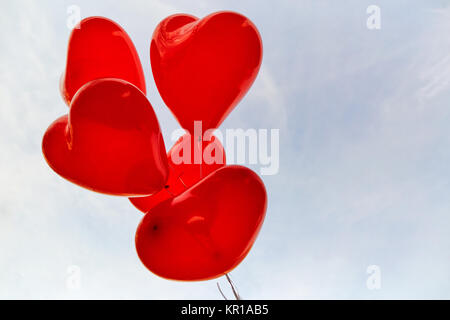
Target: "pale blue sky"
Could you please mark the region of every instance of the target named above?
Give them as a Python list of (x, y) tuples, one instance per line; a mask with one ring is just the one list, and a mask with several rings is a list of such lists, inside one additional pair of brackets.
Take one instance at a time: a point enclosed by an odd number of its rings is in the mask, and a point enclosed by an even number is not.
[[(137, 47), (146, 75), (148, 96), (159, 118), (168, 146), (170, 134), (178, 125), (160, 98), (151, 76), (148, 50), (151, 35), (158, 22), (170, 14), (184, 12), (201, 17), (218, 10), (235, 10), (248, 16), (260, 30), (264, 46), (262, 69), (249, 93), (224, 122), (221, 128), (280, 128), (280, 171), (278, 175), (262, 177), (270, 195), (266, 221), (251, 253), (231, 274), (243, 298), (301, 299), (320, 298), (450, 298), (450, 107), (450, 1), (325, 1), (244, 1), (129, 1), (2, 1), (0, 5), (0, 199), (0, 298), (167, 298), (220, 299), (215, 281), (183, 283), (161, 279), (147, 271), (139, 261), (134, 248), (134, 232), (142, 215), (125, 199), (96, 194), (73, 185), (56, 175), (45, 163), (40, 148), (42, 136), (49, 123), (68, 111), (58, 92), (59, 77), (64, 68), (67, 41), (70, 31), (66, 28), (67, 6), (74, 4), (80, 6), (82, 17), (101, 15), (113, 19), (126, 29)], [(373, 264), (380, 266), (382, 287), (373, 291), (366, 289), (366, 268)], [(367, 8), (371, 3), (381, 7), (381, 30), (366, 29)], [(66, 289), (67, 268), (70, 264), (81, 267), (81, 289)]]

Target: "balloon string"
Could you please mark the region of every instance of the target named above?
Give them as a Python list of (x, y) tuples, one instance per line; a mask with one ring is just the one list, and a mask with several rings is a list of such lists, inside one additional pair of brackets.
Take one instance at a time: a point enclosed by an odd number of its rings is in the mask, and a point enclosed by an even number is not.
[(237, 300), (241, 300), (241, 298), (233, 282), (228, 274), (225, 274), (228, 281), (232, 289), (234, 295), (236, 299)]
[(178, 178), (185, 188), (186, 189), (188, 189), (188, 187), (181, 178), (181, 176), (178, 176)]
[[(167, 184), (164, 188), (168, 194), (172, 197), (175, 197), (175, 195), (168, 189), (169, 187)], [(186, 190), (189, 188), (187, 186), (181, 178), (181, 176), (178, 176), (179, 181), (180, 181)]]
[(229, 300), (227, 298), (222, 291), (218, 282), (217, 281), (217, 286), (220, 293), (224, 299), (225, 300)]
[(166, 192), (168, 192), (168, 194), (172, 197), (174, 197), (174, 194), (168, 190), (168, 186), (165, 187)]
[[(236, 300), (241, 300), (241, 297), (238, 292), (233, 282), (228, 274), (226, 273), (225, 275), (231, 287), (233, 294), (234, 295)], [(222, 291), (218, 282), (217, 281), (217, 286), (220, 293), (225, 300), (229, 300), (227, 298)]]
[(201, 153), (200, 171), (200, 179), (202, 179), (202, 168), (203, 158), (203, 154), (201, 144), (201, 136), (199, 136), (198, 139), (198, 146)]

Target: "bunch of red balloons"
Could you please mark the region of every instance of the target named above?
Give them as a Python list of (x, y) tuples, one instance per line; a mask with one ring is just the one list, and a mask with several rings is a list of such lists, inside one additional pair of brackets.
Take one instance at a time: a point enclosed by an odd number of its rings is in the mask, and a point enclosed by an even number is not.
[[(60, 89), (70, 111), (50, 125), (43, 138), (43, 154), (50, 167), (62, 177), (82, 187), (101, 193), (128, 197), (137, 208), (145, 213), (136, 231), (136, 248), (141, 261), (150, 271), (164, 278), (179, 280), (207, 280), (226, 274), (243, 260), (251, 248), (263, 222), (267, 205), (267, 196), (263, 182), (253, 171), (242, 166), (225, 166), (225, 153), (220, 141), (209, 132), (218, 127), (249, 89), (258, 73), (262, 57), (262, 45), (260, 36), (254, 24), (244, 16), (233, 12), (218, 12), (201, 19), (185, 14), (172, 15), (160, 22), (153, 34), (150, 49), (151, 66), (156, 85), (164, 101), (187, 133), (167, 153), (157, 118), (147, 97), (144, 75), (136, 49), (126, 32), (117, 23), (102, 17), (85, 18), (74, 28), (69, 39), (66, 68), (61, 80)], [(201, 121), (202, 132), (194, 132), (194, 121)], [(214, 161), (202, 161), (205, 154), (209, 154)]]

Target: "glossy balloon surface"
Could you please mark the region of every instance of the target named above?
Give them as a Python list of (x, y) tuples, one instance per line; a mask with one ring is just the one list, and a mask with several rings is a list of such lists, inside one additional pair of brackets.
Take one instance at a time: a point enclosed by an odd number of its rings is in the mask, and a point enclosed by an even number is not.
[(116, 23), (109, 19), (101, 17), (89, 17), (81, 21), (73, 30), (70, 36), (68, 45), (66, 67), (65, 71), (61, 79), (60, 88), (63, 98), (69, 106), (74, 95), (83, 85), (92, 80), (103, 78), (118, 78), (129, 82), (135, 85), (145, 94), (146, 88), (144, 75), (139, 57), (135, 48), (130, 38), (124, 30)]
[(192, 133), (194, 121), (202, 121), (203, 130), (217, 128), (246, 93), (254, 81), (260, 67), (262, 56), (262, 44), (260, 36), (254, 24), (244, 16), (233, 12), (218, 12), (201, 19), (185, 14), (177, 14), (164, 19), (157, 27), (153, 35), (150, 50), (151, 63), (154, 79), (161, 96), (183, 128)]
[[(191, 134), (184, 134), (174, 145), (168, 152), (167, 157), (169, 168), (169, 177), (164, 189), (153, 195), (145, 197), (138, 197), (130, 198), (130, 200), (136, 208), (145, 213), (147, 212), (157, 204), (165, 200), (178, 195), (212, 172), (222, 167), (226, 164), (226, 158), (224, 148), (218, 139), (214, 135), (207, 141), (202, 141), (200, 146), (199, 141), (193, 141)], [(175, 163), (172, 154), (183, 155), (184, 149), (184, 141), (188, 141), (190, 148), (190, 156), (188, 162)], [(206, 156), (213, 155), (216, 161), (212, 163), (206, 163), (202, 156), (200, 165), (195, 163), (195, 153), (197, 152), (202, 155), (206, 153)]]
[(163, 189), (168, 177), (168, 166), (164, 143), (157, 119), (151, 105), (143, 93), (133, 85), (122, 80), (112, 79), (102, 79), (89, 82), (78, 91), (71, 104), (69, 115), (63, 116), (50, 125), (44, 136), (42, 147), (45, 158), (52, 169), (67, 180), (94, 191), (114, 195), (130, 196), (141, 195), (148, 195)]
[(263, 183), (259, 177), (251, 170), (241, 166), (225, 166), (212, 173), (180, 195), (159, 204), (150, 210), (143, 218), (137, 230), (136, 237), (136, 247), (138, 255), (145, 266), (154, 273), (168, 279), (189, 281), (210, 279), (221, 276), (233, 269), (245, 258), (256, 238), (264, 219), (267, 203), (266, 191)]

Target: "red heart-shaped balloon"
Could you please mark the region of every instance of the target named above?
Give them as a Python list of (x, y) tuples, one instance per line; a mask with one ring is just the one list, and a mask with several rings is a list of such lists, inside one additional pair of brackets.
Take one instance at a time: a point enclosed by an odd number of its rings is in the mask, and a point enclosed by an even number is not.
[(226, 166), (217, 170), (183, 193), (171, 199), (164, 201), (153, 208), (144, 216), (137, 229), (136, 238), (136, 247), (138, 255), (145, 266), (154, 273), (168, 279), (193, 281), (211, 279), (228, 273), (243, 260), (253, 245), (264, 219), (267, 203), (266, 191), (263, 182), (254, 172), (247, 168), (240, 166)]
[(262, 58), (262, 44), (260, 36), (254, 24), (244, 16), (233, 12), (216, 12), (200, 20), (196, 17), (184, 14), (178, 14), (167, 17), (157, 27), (153, 35), (150, 50), (151, 63), (154, 79), (160, 94), (166, 104), (171, 110), (183, 128), (192, 133), (194, 121), (202, 121), (203, 129), (217, 128), (250, 88), (259, 70)]
[(82, 20), (73, 30), (70, 36), (68, 46), (66, 68), (61, 80), (60, 87), (62, 95), (67, 104), (69, 105), (74, 95), (83, 85), (92, 80), (103, 78), (118, 78), (129, 82), (135, 85), (145, 94), (146, 92), (145, 79), (140, 60), (136, 50), (131, 40), (125, 31), (116, 23), (109, 19), (101, 17), (90, 17)]
[[(191, 135), (187, 133), (180, 138), (169, 151), (167, 156), (169, 167), (169, 177), (164, 189), (150, 196), (144, 197), (136, 197), (130, 198), (131, 203), (138, 209), (145, 213), (159, 203), (180, 194), (206, 176), (212, 172), (222, 167), (226, 164), (225, 152), (220, 140), (213, 136), (200, 142), (193, 140)], [(199, 154), (201, 157), (201, 163), (194, 163)], [(185, 150), (190, 151), (183, 160)], [(180, 164), (179, 160), (183, 161)]]
[(57, 173), (66, 179), (83, 187), (106, 194), (127, 196), (148, 195), (161, 190), (167, 181), (168, 173), (168, 166), (164, 143), (156, 116), (150, 103), (142, 92), (135, 86), (125, 81), (116, 79), (102, 79), (89, 82), (80, 89), (74, 97), (71, 104), (69, 115), (63, 116), (50, 125), (44, 136), (42, 146), (44, 155), (50, 167)]

